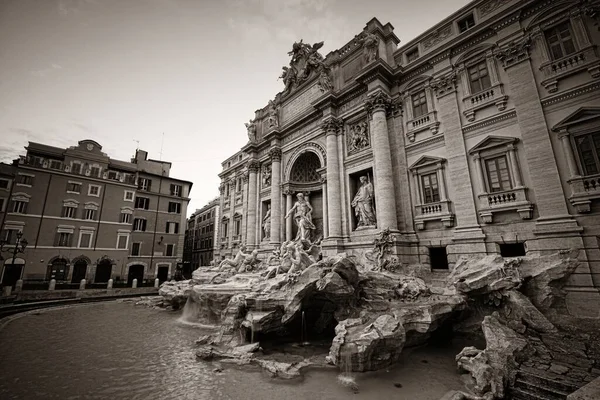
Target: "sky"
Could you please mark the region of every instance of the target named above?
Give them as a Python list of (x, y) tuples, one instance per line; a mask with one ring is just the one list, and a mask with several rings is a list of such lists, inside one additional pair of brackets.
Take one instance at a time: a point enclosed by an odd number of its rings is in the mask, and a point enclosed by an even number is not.
[(111, 158), (129, 161), (138, 147), (149, 152), (149, 158), (172, 162), (171, 176), (193, 182), (188, 215), (217, 196), (222, 162), (247, 143), (245, 123), (284, 87), (282, 81), (277, 79), (290, 58), (287, 54), (296, 40), (311, 43), (324, 41), (323, 55), (344, 45), (363, 29), (372, 17), (393, 25), (402, 45), (465, 5), (466, 0), (99, 0), (0, 0), (0, 162), (9, 162), (26, 152), (24, 147), (30, 141), (66, 148), (84, 139), (96, 140)]

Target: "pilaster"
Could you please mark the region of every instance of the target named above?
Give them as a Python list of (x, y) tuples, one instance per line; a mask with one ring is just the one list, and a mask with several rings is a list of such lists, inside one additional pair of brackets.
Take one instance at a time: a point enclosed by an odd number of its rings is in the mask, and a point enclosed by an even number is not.
[(331, 117), (323, 122), (322, 127), (326, 135), (327, 157), (327, 168), (326, 173), (328, 184), (327, 183), (328, 216), (328, 239), (340, 239), (342, 235), (341, 228), (341, 221), (342, 217), (341, 208), (341, 200), (339, 158), (337, 144), (337, 137), (341, 130), (343, 123), (340, 119)]
[(257, 175), (261, 164), (256, 160), (250, 160), (247, 165), (248, 171), (247, 207), (246, 244), (249, 250), (254, 249), (257, 244), (256, 230), (257, 218)]
[(271, 158), (272, 166), (271, 205), (271, 226), (270, 243), (274, 245), (279, 245), (281, 240), (281, 224), (282, 216), (281, 209), (282, 205), (281, 198), (281, 162), (282, 152), (280, 147), (272, 147), (269, 152)]

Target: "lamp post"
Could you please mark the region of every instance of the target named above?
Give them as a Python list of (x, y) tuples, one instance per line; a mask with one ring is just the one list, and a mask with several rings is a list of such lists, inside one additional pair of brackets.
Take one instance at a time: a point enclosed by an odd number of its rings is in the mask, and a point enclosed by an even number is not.
[[(17, 254), (24, 253), (28, 242), (27, 240), (22, 238), (23, 234), (19, 231), (16, 235), (17, 239), (15, 243), (14, 248), (11, 249), (9, 245), (10, 245), (9, 241), (5, 240), (0, 240), (0, 261), (3, 261), (2, 252), (12, 252), (12, 258), (11, 265), (14, 265)], [(12, 282), (11, 287), (13, 283)], [(5, 273), (6, 275), (6, 270)]]

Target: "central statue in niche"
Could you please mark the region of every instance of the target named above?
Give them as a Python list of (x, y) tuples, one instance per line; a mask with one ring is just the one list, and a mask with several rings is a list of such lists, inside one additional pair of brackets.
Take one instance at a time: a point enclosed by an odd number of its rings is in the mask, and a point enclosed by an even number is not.
[(374, 191), (373, 186), (367, 176), (361, 176), (360, 181), (361, 185), (358, 190), (351, 204), (355, 211), (355, 215), (357, 218), (357, 228), (376, 227), (376, 218), (373, 207), (374, 199)]
[(297, 201), (291, 209), (286, 214), (285, 218), (289, 218), (295, 211), (294, 219), (298, 228), (298, 232), (295, 240), (306, 240), (310, 242), (311, 232), (316, 228), (312, 221), (312, 213), (313, 209), (309, 201), (305, 199), (303, 193), (297, 193)]

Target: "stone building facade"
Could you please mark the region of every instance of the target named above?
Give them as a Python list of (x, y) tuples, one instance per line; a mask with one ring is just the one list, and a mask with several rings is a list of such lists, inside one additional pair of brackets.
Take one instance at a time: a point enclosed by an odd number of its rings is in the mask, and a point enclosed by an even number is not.
[[(321, 240), (325, 254), (363, 252), (372, 247), (373, 239), (382, 229), (390, 229), (394, 243), (393, 252), (400, 262), (429, 265), (433, 270), (450, 269), (461, 255), (546, 253), (578, 248), (581, 265), (569, 279), (568, 309), (582, 316), (600, 317), (600, 56), (599, 5), (598, 1), (476, 0), (401, 47), (392, 25), (370, 19), (363, 31), (339, 49), (323, 57), (318, 51), (322, 44), (307, 45), (301, 41), (294, 44), (289, 65), (283, 68), (284, 89), (246, 125), (249, 143), (223, 164), (221, 191), (221, 255), (232, 255), (241, 242), (268, 254), (283, 241), (298, 237), (295, 219), (284, 217), (295, 204), (297, 193), (304, 193), (312, 207), (311, 240)], [(270, 231), (265, 233), (263, 220), (269, 211)]]
[(187, 262), (189, 262), (190, 268), (189, 274), (201, 266), (208, 266), (214, 259), (216, 246), (218, 242), (219, 214), (220, 197), (217, 197), (201, 208), (196, 210), (187, 220), (187, 226), (185, 234), (184, 267), (184, 275), (188, 272), (185, 267)]
[[(169, 278), (182, 258), (186, 210), (192, 184), (169, 176), (171, 163), (147, 159), (146, 151), (138, 150), (134, 158), (129, 162), (109, 158), (102, 150), (101, 145), (91, 140), (82, 140), (75, 146), (63, 149), (29, 141), (26, 155), (22, 156), (11, 165), (4, 164), (0, 170), (0, 187), (10, 186), (0, 190), (2, 239), (13, 245), (18, 231), (28, 243), (26, 251), (14, 260), (4, 251), (2, 265), (2, 285), (12, 285), (18, 278), (27, 281), (47, 281), (54, 278), (58, 282), (77, 283), (82, 279), (95, 283), (105, 283), (110, 279), (131, 281), (135, 278), (153, 280), (157, 277), (163, 281)], [(15, 177), (14, 183), (6, 178), (5, 170)]]

